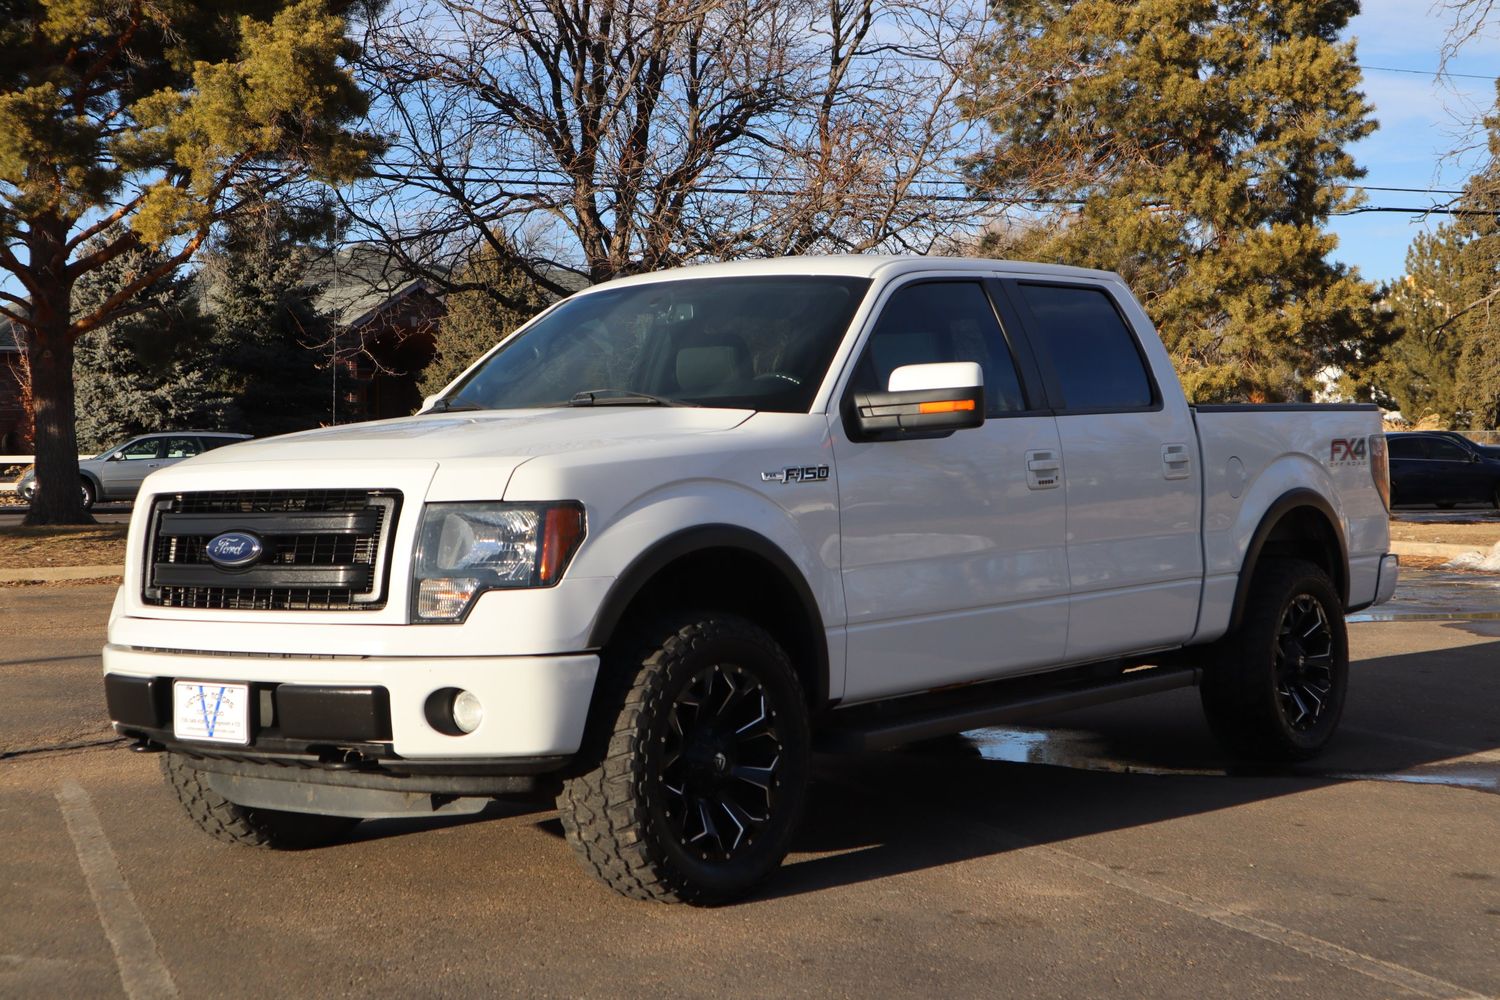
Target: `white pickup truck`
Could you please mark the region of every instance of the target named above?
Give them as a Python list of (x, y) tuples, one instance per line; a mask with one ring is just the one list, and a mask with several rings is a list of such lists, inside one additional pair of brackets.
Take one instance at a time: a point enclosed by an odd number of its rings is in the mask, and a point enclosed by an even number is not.
[(1116, 274), (992, 260), (832, 256), (695, 267), (614, 281), (563, 300), (495, 347), (414, 417), (233, 444), (148, 477), (131, 523), (127, 564), (103, 653), (108, 706), (117, 731), (162, 756), (166, 778), (196, 825), (226, 842), (277, 847), (328, 843), (363, 818), (477, 810), (496, 795), (554, 793), (569, 842), (598, 879), (629, 897), (711, 903), (740, 896), (780, 865), (799, 821), (812, 750), (870, 749), (1196, 683), (1213, 729), (1232, 749), (1260, 759), (1303, 759), (1325, 746), (1340, 719), (1349, 671), (1344, 612), (1389, 599), (1398, 573), (1388, 549), (1388, 472), (1378, 413), (1361, 405), (1188, 406), (1150, 321)]

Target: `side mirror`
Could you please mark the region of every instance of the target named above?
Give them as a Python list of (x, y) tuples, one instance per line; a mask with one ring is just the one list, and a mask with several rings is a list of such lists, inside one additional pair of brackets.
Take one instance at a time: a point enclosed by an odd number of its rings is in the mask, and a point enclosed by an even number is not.
[(112, 454), (105, 460), (108, 462), (113, 462), (123, 460), (123, 452), (118, 452), (118, 451)]
[(980, 426), (984, 421), (985, 406), (982, 368), (975, 362), (952, 362), (902, 366), (891, 372), (886, 392), (856, 393), (852, 401), (850, 435), (857, 440), (884, 440), (945, 436), (956, 430)]

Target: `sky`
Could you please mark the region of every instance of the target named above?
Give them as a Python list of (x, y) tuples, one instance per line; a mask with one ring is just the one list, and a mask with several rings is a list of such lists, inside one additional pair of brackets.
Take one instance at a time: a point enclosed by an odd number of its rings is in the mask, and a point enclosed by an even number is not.
[[(1365, 71), (1364, 91), (1380, 127), (1349, 150), (1367, 173), (1362, 183), (1367, 189), (1367, 206), (1418, 207), (1444, 203), (1452, 195), (1371, 190), (1376, 187), (1458, 189), (1474, 168), (1475, 157), (1449, 157), (1448, 152), (1474, 140), (1466, 137), (1466, 124), (1478, 118), (1495, 102), (1494, 79), (1500, 75), (1500, 33), (1472, 41), (1446, 66), (1451, 77), (1441, 82), (1434, 78), (1452, 16), (1429, 5), (1428, 0), (1363, 0), (1361, 13), (1352, 21), (1347, 35), (1357, 40), (1357, 56)], [(1442, 217), (1386, 213), (1367, 213), (1333, 219), (1330, 226), (1341, 242), (1333, 256), (1343, 263), (1358, 267), (1365, 278), (1378, 281), (1395, 278), (1404, 272), (1406, 250), (1413, 236), (1442, 222)]]

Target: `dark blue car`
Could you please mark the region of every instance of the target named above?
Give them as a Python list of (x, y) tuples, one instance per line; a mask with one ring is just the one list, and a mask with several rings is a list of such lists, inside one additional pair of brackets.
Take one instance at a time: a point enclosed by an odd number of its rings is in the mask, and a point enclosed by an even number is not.
[(1433, 504), (1446, 508), (1461, 503), (1489, 503), (1500, 509), (1500, 457), (1453, 432), (1407, 432), (1387, 435), (1393, 505)]

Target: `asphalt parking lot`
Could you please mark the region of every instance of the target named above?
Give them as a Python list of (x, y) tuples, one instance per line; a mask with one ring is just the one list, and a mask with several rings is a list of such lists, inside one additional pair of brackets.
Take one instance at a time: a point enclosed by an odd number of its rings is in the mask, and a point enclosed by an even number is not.
[(780, 878), (752, 900), (714, 911), (641, 904), (615, 898), (582, 875), (546, 806), (494, 805), (479, 817), (363, 823), (350, 844), (282, 855), (224, 847), (190, 828), (160, 784), (156, 759), (108, 742), (96, 659), (112, 587), (0, 589), (0, 997), (486, 995), (565, 996), (1470, 997), (1500, 994), (1500, 578), (1436, 572), (1409, 574), (1396, 601), (1350, 626), (1356, 660), (1344, 731), (1335, 749), (1315, 764), (1280, 774), (1239, 770), (1213, 747), (1190, 690), (1060, 717), (1053, 728), (989, 730), (892, 753), (821, 759), (806, 825)]

